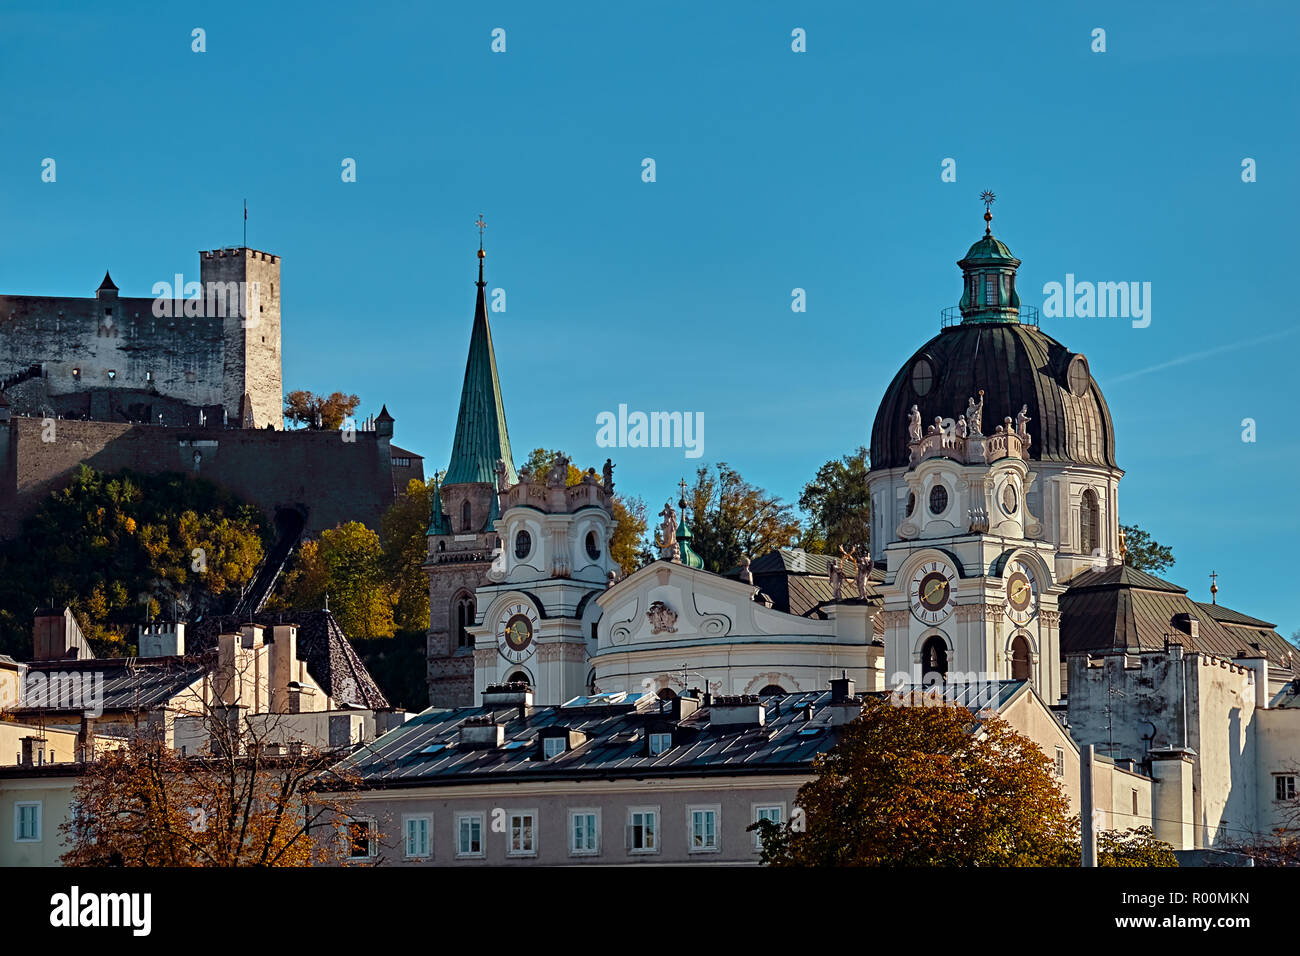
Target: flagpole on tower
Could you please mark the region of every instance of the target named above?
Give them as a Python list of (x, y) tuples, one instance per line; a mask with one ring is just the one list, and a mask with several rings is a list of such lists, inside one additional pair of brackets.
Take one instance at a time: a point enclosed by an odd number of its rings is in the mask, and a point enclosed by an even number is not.
[(243, 248), (247, 249), (247, 202), (245, 198), (244, 202), (243, 219)]

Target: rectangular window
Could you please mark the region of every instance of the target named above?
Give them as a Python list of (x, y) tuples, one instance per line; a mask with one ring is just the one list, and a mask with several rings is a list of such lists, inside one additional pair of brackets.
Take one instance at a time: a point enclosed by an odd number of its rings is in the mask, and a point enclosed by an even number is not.
[(1064, 777), (1065, 773), (1065, 754), (1062, 747), (1055, 747), (1055, 772), (1058, 777)]
[(41, 842), (41, 816), (42, 804), (38, 802), (23, 802), (15, 804), (15, 842)]
[(647, 808), (634, 808), (629, 811), (629, 850), (634, 853), (651, 853), (658, 852), (659, 848), (657, 837), (657, 809)]
[(483, 814), (479, 813), (459, 814), (456, 819), (457, 845), (456, 856), (461, 857), (480, 857), (484, 856), (482, 846)]
[(510, 816), (510, 842), (508, 852), (510, 856), (536, 856), (536, 840), (535, 811), (513, 812)]
[(1275, 775), (1275, 799), (1279, 801), (1293, 800), (1296, 795), (1296, 779), (1294, 775)]
[(349, 857), (353, 859), (370, 858), (373, 854), (372, 834), (373, 830), (373, 821), (367, 820), (355, 820), (350, 823), (348, 831), (349, 849)]
[(566, 751), (566, 738), (562, 737), (546, 737), (543, 741), (543, 750), (545, 759), (550, 759)]
[(429, 835), (430, 831), (430, 818), (426, 816), (405, 817), (405, 857), (413, 859), (421, 859), (430, 857)]
[(995, 275), (985, 275), (985, 305), (994, 306), (998, 304), (998, 277)]
[(720, 807), (694, 807), (688, 809), (689, 843), (689, 851), (693, 853), (700, 852), (715, 852), (719, 849), (718, 836), (718, 820)]
[(1134, 816), (1138, 815), (1139, 809), (1139, 791), (1136, 789), (1132, 789), (1132, 813)]
[(660, 755), (672, 748), (672, 737), (671, 733), (653, 733), (649, 735), (649, 755), (654, 756)]
[(595, 810), (578, 810), (570, 812), (570, 855), (593, 855), (599, 853), (599, 812)]
[[(755, 807), (755, 822), (766, 820), (778, 826), (783, 822), (784, 809), (783, 805), (767, 805)], [(762, 849), (762, 839), (761, 832), (756, 830), (754, 834), (755, 849)]]

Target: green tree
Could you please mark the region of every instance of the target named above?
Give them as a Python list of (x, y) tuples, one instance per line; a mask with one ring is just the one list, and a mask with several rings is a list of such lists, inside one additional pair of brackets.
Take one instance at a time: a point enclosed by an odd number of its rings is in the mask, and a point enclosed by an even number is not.
[(294, 390), (285, 395), (284, 414), (286, 419), (310, 429), (337, 430), (342, 427), (344, 420), (353, 413), (360, 401), (359, 397), (336, 391), (327, 396), (304, 390)]
[(411, 479), (404, 492), (383, 516), (380, 535), (384, 554), (384, 571), (394, 595), (394, 618), (397, 629), (407, 631), (426, 631), (429, 625), (429, 580), (423, 569), (427, 556), (427, 535), (431, 517), (434, 483)]
[(346, 635), (359, 638), (391, 637), (395, 630), (393, 582), (388, 575), (384, 552), (378, 534), (359, 522), (347, 522), (322, 533), (319, 541), (306, 541), (299, 549), (293, 572), (282, 582), (280, 597), (270, 610), (316, 610), (324, 606), (327, 598), (329, 608)]
[(856, 545), (864, 552), (870, 545), (870, 503), (867, 485), (867, 448), (859, 447), (855, 452), (824, 464), (802, 491), (798, 505), (810, 517), (801, 534), (800, 545), (809, 552), (837, 554), (841, 547), (848, 549)]
[(224, 611), (253, 577), (269, 540), (269, 526), (261, 512), (205, 480), (177, 474), (102, 473), (83, 465), (65, 487), (47, 497), (25, 523), (21, 536), (0, 546), (0, 605), (9, 610), (0, 619), (0, 652), (28, 653), (34, 607), (71, 605), (97, 654), (111, 657), (131, 651), (136, 624), (174, 610), (194, 615)]
[(722, 573), (738, 564), (741, 555), (757, 556), (774, 548), (789, 546), (799, 534), (800, 527), (791, 507), (776, 496), (746, 481), (724, 462), (719, 462), (711, 472), (708, 466), (698, 468), (694, 486), (687, 492), (688, 520), (693, 535), (692, 547), (701, 558), (707, 570)]
[(1157, 573), (1171, 566), (1174, 562), (1174, 556), (1171, 548), (1160, 544), (1148, 533), (1135, 525), (1122, 525), (1120, 529), (1124, 532), (1126, 551), (1124, 563), (1137, 569), (1151, 573)]
[[(613, 518), (618, 522), (610, 544), (610, 556), (619, 565), (624, 577), (652, 559), (645, 537), (647, 526), (645, 501), (637, 497), (623, 496), (616, 491), (613, 496), (612, 507)], [(525, 466), (535, 475), (546, 475), (562, 452), (538, 447), (530, 453)], [(565, 485), (571, 486), (582, 481), (583, 472), (570, 462)]]

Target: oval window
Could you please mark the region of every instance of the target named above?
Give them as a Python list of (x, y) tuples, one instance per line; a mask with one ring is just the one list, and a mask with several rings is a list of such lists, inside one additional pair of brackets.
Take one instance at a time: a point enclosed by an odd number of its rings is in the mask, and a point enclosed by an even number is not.
[(931, 391), (934, 385), (935, 377), (934, 366), (928, 357), (922, 357), (915, 362), (912, 369), (911, 378), (913, 390), (918, 397), (923, 397)]
[(929, 498), (929, 505), (931, 513), (935, 515), (940, 515), (946, 511), (948, 506), (948, 494), (946, 488), (941, 485), (937, 485), (931, 490)]
[(1018, 498), (1015, 486), (1008, 482), (1003, 488), (1001, 499), (1001, 504), (1004, 511), (1008, 516), (1013, 516), (1017, 510)]
[(1085, 357), (1077, 354), (1071, 361), (1067, 371), (1068, 386), (1071, 393), (1077, 397), (1085, 395), (1091, 380), (1089, 367)]
[(517, 558), (522, 560), (528, 556), (531, 550), (531, 536), (526, 530), (522, 530), (517, 533), (515, 540), (515, 553)]
[(601, 555), (601, 550), (599, 540), (595, 531), (588, 531), (585, 542), (586, 552), (590, 559), (595, 560), (599, 559)]

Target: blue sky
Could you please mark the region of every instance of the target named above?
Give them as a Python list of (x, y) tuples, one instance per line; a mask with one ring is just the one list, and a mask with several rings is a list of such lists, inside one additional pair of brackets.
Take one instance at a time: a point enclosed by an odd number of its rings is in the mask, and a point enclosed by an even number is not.
[[(1300, 521), (1291, 498), (1299, 455), (1290, 432), (1296, 379), (1297, 41), (1300, 10), (1292, 3), (1040, 3), (885, 5), (855, 3), (268, 4), (6, 3), (0, 11), (0, 289), (8, 293), (90, 295), (107, 267), (126, 295), (143, 295), (176, 272), (197, 272), (197, 251), (241, 242), (241, 201), (249, 200), (249, 245), (282, 255), (285, 387), (358, 392), (366, 415), (386, 403), (397, 420), (397, 442), (446, 466), (470, 329), (478, 213), (487, 218), (488, 285), (507, 290), (507, 310), (492, 319), (516, 458), (538, 445), (566, 448), (583, 466), (602, 462), (594, 418), (624, 402), (632, 409), (703, 412), (706, 462), (724, 461), (791, 501), (821, 463), (865, 443), (885, 384), (961, 295), (956, 260), (982, 232), (980, 190), (996, 190), (995, 231), (1023, 261), (1018, 284), (1026, 304), (1042, 305), (1042, 284), (1065, 279), (1152, 282), (1152, 324), (1143, 330), (1122, 319), (1043, 319), (1047, 332), (1087, 356), (1115, 417), (1122, 521), (1140, 523), (1177, 552), (1171, 577), (1204, 601), (1215, 568), (1224, 603), (1292, 629), (1300, 625), (1290, 560)], [(618, 484), (657, 508), (697, 466), (678, 449), (616, 449)], [(40, 181), (42, 158), (57, 160), (57, 183)], [(340, 181), (344, 157), (357, 160), (357, 183)], [(793, 28), (807, 30), (807, 53), (791, 52)], [(807, 313), (790, 311), (793, 288), (806, 289)], [(191, 52), (192, 28), (206, 30), (207, 53)], [(941, 161), (956, 159), (957, 182), (941, 182)], [(1257, 182), (1241, 182), (1244, 157), (1257, 161)], [(657, 182), (642, 182), (642, 158), (655, 158)], [(491, 30), (506, 30), (506, 52), (491, 52)], [(1095, 27), (1106, 29), (1106, 53), (1090, 51)], [(1246, 417), (1256, 420), (1257, 441), (1241, 441)]]

